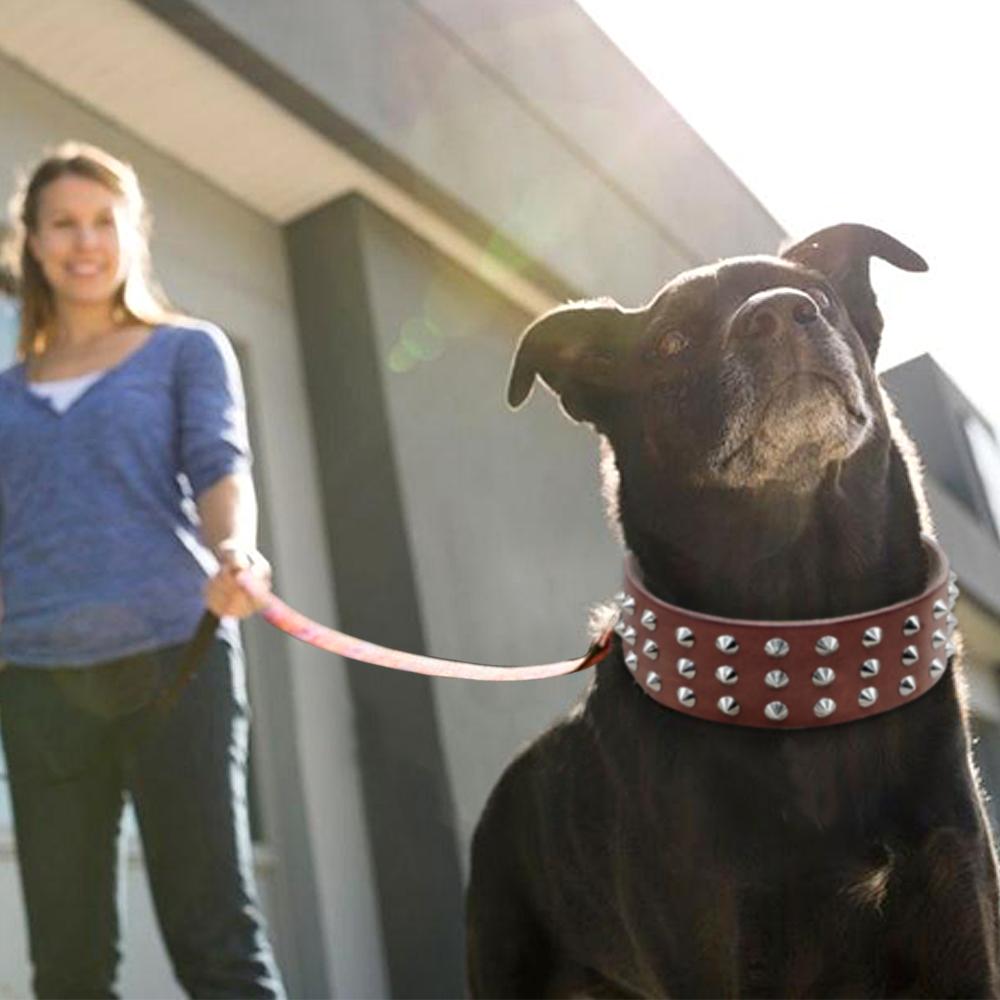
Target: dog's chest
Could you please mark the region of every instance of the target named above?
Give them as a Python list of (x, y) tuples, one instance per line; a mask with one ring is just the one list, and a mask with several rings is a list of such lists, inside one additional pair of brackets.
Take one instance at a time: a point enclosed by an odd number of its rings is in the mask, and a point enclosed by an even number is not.
[[(884, 841), (878, 801), (889, 811), (896, 797), (878, 774), (864, 776), (864, 748), (836, 747), (834, 732), (818, 734), (827, 745), (803, 756), (787, 745), (792, 735), (770, 738), (771, 752), (761, 752), (761, 732), (710, 727), (679, 716), (664, 727), (662, 713), (643, 699), (629, 706), (625, 690), (593, 693), (582, 716), (564, 728), (556, 753), (550, 745), (543, 756), (544, 780), (536, 784), (539, 840), (528, 847), (528, 856), (546, 858), (546, 874), (536, 886), (542, 907), (582, 953), (595, 957), (597, 967), (611, 968), (640, 995), (690, 995), (668, 975), (700, 962), (748, 987), (756, 972), (771, 976), (777, 967), (806, 984), (819, 973), (813, 965), (841, 946), (813, 924), (819, 915), (833, 922), (861, 921), (876, 942), (900, 850)], [(660, 955), (656, 971), (637, 959)], [(787, 995), (812, 995), (803, 986)]]

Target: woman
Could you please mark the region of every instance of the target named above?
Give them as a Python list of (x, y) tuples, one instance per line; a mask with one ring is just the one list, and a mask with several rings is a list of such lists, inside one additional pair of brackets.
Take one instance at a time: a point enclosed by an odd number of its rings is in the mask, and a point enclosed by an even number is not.
[[(21, 304), (18, 363), (0, 375), (0, 578), (5, 606), (0, 631), (0, 720), (9, 773), (36, 994), (41, 997), (114, 996), (119, 956), (117, 846), (124, 796), (134, 804), (158, 919), (177, 977), (191, 996), (281, 996), (282, 988), (256, 905), (246, 804), (247, 703), (236, 620), (254, 610), (234, 579), (246, 567), (267, 584), (271, 571), (255, 550), (256, 514), (240, 376), (232, 348), (218, 328), (171, 313), (149, 280), (148, 221), (133, 169), (95, 147), (69, 142), (40, 162), (13, 201), (11, 245)], [(224, 620), (198, 671), (169, 712), (158, 699), (176, 680), (181, 652), (206, 606)]]

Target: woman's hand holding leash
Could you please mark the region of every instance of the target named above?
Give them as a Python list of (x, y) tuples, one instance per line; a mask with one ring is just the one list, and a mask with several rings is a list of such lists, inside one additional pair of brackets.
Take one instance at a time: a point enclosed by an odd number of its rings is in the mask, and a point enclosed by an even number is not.
[(199, 494), (196, 501), (201, 527), (202, 539), (219, 561), (219, 570), (205, 585), (204, 598), (208, 611), (219, 618), (228, 617), (245, 618), (261, 608), (261, 602), (237, 584), (237, 575), (245, 572), (259, 594), (269, 594), (271, 583), (271, 566), (256, 548), (257, 526), (257, 505), (252, 478), (246, 470), (224, 476)]
[[(244, 548), (233, 542), (223, 542), (214, 549), (219, 565), (218, 572), (205, 583), (204, 597), (207, 608), (219, 618), (226, 617), (246, 618), (262, 608), (270, 592), (272, 575), (271, 565), (258, 550)], [(254, 582), (253, 593), (238, 582), (239, 574), (246, 572)]]
[(227, 616), (245, 618), (265, 607), (271, 599), (271, 565), (256, 549), (228, 540), (216, 546), (213, 550), (220, 564), (217, 573), (206, 581), (203, 594), (206, 608), (192, 637), (184, 649), (177, 674), (172, 684), (161, 692), (158, 706), (164, 714), (170, 712), (194, 676), (216, 634), (220, 619)]

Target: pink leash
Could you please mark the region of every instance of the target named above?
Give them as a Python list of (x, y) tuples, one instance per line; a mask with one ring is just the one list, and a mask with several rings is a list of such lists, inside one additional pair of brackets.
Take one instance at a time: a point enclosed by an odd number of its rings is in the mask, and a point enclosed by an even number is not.
[[(529, 666), (509, 667), (449, 660), (405, 652), (381, 646), (319, 624), (292, 608), (264, 587), (249, 573), (245, 571), (236, 576), (240, 585), (260, 606), (259, 614), (272, 625), (298, 640), (358, 662), (429, 676), (480, 681), (519, 681), (548, 679), (578, 672), (600, 663), (612, 649), (613, 626), (594, 642), (582, 658)], [(173, 707), (194, 675), (215, 634), (220, 619), (207, 610), (199, 622), (196, 632), (183, 650), (174, 682), (159, 697), (160, 708), (165, 713)]]
[(237, 578), (240, 586), (261, 605), (260, 614), (269, 623), (292, 637), (326, 651), (338, 654), (349, 659), (383, 667), (431, 676), (481, 681), (518, 681), (547, 679), (581, 671), (597, 664), (610, 653), (613, 630), (609, 629), (593, 644), (582, 658), (537, 665), (517, 667), (498, 666), (449, 660), (409, 653), (384, 647), (319, 624), (292, 608), (260, 585), (251, 574), (242, 571)]

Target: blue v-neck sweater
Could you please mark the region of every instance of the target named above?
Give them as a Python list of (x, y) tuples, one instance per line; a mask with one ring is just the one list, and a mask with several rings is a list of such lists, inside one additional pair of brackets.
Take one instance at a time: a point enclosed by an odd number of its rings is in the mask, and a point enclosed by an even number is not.
[(82, 667), (188, 640), (204, 608), (202, 590), (214, 560), (200, 540), (194, 499), (223, 476), (248, 469), (250, 461), (242, 386), (235, 354), (224, 334), (211, 324), (156, 327), (142, 346), (95, 382), (62, 414), (28, 389), (23, 364), (0, 373), (0, 590), (3, 608), (0, 624), (0, 658), (12, 664), (45, 667)]

